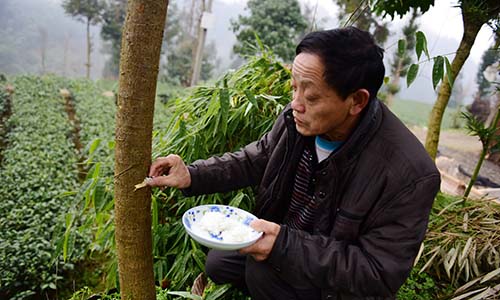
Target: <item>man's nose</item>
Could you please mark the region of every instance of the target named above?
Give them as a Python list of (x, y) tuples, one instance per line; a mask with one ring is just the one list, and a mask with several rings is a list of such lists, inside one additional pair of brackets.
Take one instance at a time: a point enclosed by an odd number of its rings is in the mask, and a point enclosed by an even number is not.
[(298, 94), (300, 93), (294, 93), (292, 97), (291, 108), (295, 111), (296, 111), (300, 113), (304, 112), (304, 108), (305, 108), (302, 101), (301, 102), (302, 97)]

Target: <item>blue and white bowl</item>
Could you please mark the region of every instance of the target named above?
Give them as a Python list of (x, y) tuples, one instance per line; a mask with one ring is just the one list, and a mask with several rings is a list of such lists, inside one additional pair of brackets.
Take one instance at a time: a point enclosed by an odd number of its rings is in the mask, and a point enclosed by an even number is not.
[[(243, 248), (253, 244), (262, 236), (262, 232), (258, 232), (252, 229), (249, 225), (251, 221), (257, 219), (253, 214), (235, 207), (224, 205), (202, 205), (190, 209), (183, 214), (182, 222), (187, 232), (194, 240), (207, 247), (222, 250), (235, 250)], [(244, 239), (236, 242), (233, 240), (228, 240), (224, 232), (210, 232), (200, 227), (202, 218), (208, 213), (217, 213), (216, 215), (222, 214), (224, 219), (231, 224), (235, 224), (239, 227), (244, 229), (245, 231)], [(240, 225), (246, 226), (242, 228)]]

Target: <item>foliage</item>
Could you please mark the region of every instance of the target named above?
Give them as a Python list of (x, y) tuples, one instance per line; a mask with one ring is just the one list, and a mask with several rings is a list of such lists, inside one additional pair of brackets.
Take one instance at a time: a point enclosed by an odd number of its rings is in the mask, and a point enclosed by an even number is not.
[[(446, 282), (455, 290), (455, 294), (470, 292), (470, 288), (482, 288), (500, 283), (500, 258), (499, 254), (500, 247), (499, 232), (500, 206), (494, 202), (482, 200), (468, 202), (465, 206), (461, 206), (462, 198), (438, 194), (431, 215), (428, 232), (423, 245), (423, 252), (418, 264), (422, 265), (419, 272), (426, 272), (442, 284)], [(462, 287), (458, 288), (460, 284), (467, 284)]]
[(125, 20), (127, 4), (127, 0), (106, 0), (101, 16), (102, 20), (101, 35), (102, 39), (107, 43), (106, 52), (110, 53), (110, 56), (105, 66), (104, 76), (118, 77), (121, 46), (122, 28)]
[(72, 16), (79, 21), (90, 24), (95, 25), (100, 19), (100, 15), (103, 8), (103, 4), (102, 0), (63, 0), (62, 5), (67, 14)]
[(383, 21), (382, 18), (371, 12), (370, 1), (360, 0), (334, 0), (339, 7), (339, 19), (344, 21), (343, 25), (353, 25), (360, 29), (370, 32), (373, 36), (375, 40), (379, 45), (383, 45), (386, 41), (389, 35), (388, 22)]
[(397, 49), (394, 53), (393, 60), (391, 64), (391, 76), (393, 77), (391, 81), (387, 86), (387, 95), (386, 102), (388, 106), (392, 106), (394, 95), (400, 91), (400, 77), (405, 77), (408, 72), (409, 66), (414, 61), (411, 53), (415, 48), (415, 34), (418, 29), (418, 24), (416, 24), (416, 19), (420, 16), (416, 10), (413, 10), (411, 17), (407, 24), (402, 29), (405, 38), (399, 40)]
[[(262, 57), (255, 57), (239, 70), (227, 74), (212, 87), (202, 87), (195, 89), (189, 98), (177, 100), (174, 114), (167, 129), (158, 133), (154, 141), (153, 156), (165, 155), (169, 153), (179, 154), (187, 162), (217, 154), (236, 150), (257, 139), (270, 129), (276, 116), (290, 100), (289, 71), (280, 64), (272, 60), (270, 54), (264, 53)], [(167, 279), (174, 290), (182, 289), (189, 283), (204, 269), (205, 249), (193, 242), (185, 233), (180, 220), (183, 212), (193, 206), (210, 203), (229, 203), (235, 206), (241, 206), (247, 210), (251, 210), (253, 203), (253, 195), (250, 189), (224, 194), (208, 195), (184, 199), (178, 191), (169, 190), (165, 193), (156, 193), (153, 198), (153, 218), (155, 274), (158, 281)]]
[(436, 299), (435, 295), (438, 293), (438, 288), (433, 278), (427, 274), (418, 272), (419, 270), (418, 266), (413, 268), (409, 277), (403, 286), (399, 290), (397, 294), (397, 299), (404, 300), (423, 300)]
[(480, 121), (471, 114), (469, 113), (463, 113), (463, 115), (466, 120), (466, 127), (470, 134), (474, 136), (478, 136), (481, 142), (482, 146), (482, 150), (480, 154), (479, 160), (471, 177), (471, 179), (464, 194), (464, 204), (469, 194), (472, 187), (476, 180), (483, 161), (486, 156), (488, 152), (495, 153), (500, 151), (500, 136), (496, 135), (497, 128), (496, 125), (500, 119), (500, 107), (498, 107), (493, 121), (489, 127), (486, 127), (484, 123)]
[[(191, 33), (191, 28), (185, 24), (190, 12), (180, 11), (177, 5), (176, 1), (169, 1), (162, 49), (165, 54), (165, 62), (162, 66), (163, 71), (160, 77), (162, 80), (170, 83), (185, 86), (189, 86), (191, 73), (192, 57), (193, 48), (196, 44), (195, 38)], [(110, 54), (110, 58), (106, 63), (104, 72), (104, 76), (117, 78), (119, 70), (122, 32), (122, 27), (125, 21), (127, 5), (127, 0), (106, 0), (106, 5), (102, 15), (102, 22), (101, 37), (107, 42), (106, 51)], [(214, 61), (216, 56), (215, 45), (211, 42), (203, 53), (203, 58), (201, 74), (201, 80), (207, 80), (211, 78), (214, 67)]]
[[(257, 139), (270, 129), (276, 117), (290, 101), (291, 91), (289, 83), (290, 71), (272, 59), (272, 55), (262, 50), (264, 55), (251, 58), (248, 63), (238, 70), (228, 73), (213, 86), (200, 87), (193, 89), (189, 97), (168, 102), (167, 106), (175, 105), (175, 110), (167, 127), (154, 132), (153, 157), (172, 153), (179, 154), (188, 163), (200, 158), (235, 150)], [(152, 196), (153, 234), (153, 248), (155, 279), (158, 285), (166, 286), (168, 291), (185, 291), (197, 275), (204, 270), (204, 265), (206, 249), (189, 238), (184, 231), (180, 218), (187, 209), (197, 205), (211, 203), (225, 203), (251, 210), (253, 205), (253, 194), (251, 188), (230, 193), (184, 198), (180, 192), (175, 190), (156, 191)], [(81, 213), (85, 213), (85, 226), (94, 228), (94, 250), (114, 252), (113, 225), (113, 196), (111, 192), (113, 179), (111, 175), (104, 174), (95, 167), (89, 173), (87, 179), (80, 189), (74, 193)], [(225, 288), (224, 295), (232, 295), (236, 291)], [(98, 188), (99, 181), (105, 183), (104, 192)], [(113, 287), (113, 278), (109, 281), (109, 287)], [(223, 287), (215, 287), (214, 294)], [(72, 230), (83, 230), (81, 226)]]
[[(481, 59), (481, 63), (478, 69), (478, 72), (476, 76), (476, 82), (478, 85), (478, 93), (480, 97), (488, 96), (488, 95), (492, 90), (492, 86), (490, 81), (486, 80), (483, 74), (487, 67), (491, 65), (500, 60), (500, 49), (493, 49), (491, 48), (486, 50), (483, 54)], [(496, 38), (500, 40), (500, 37)]]
[(239, 15), (237, 20), (232, 20), (231, 25), (232, 31), (236, 34), (237, 42), (233, 48), (234, 53), (242, 55), (250, 55), (254, 54), (257, 49), (248, 46), (253, 45), (255, 40), (255, 33), (259, 36), (263, 44), (269, 47), (275, 54), (286, 62), (292, 61), (295, 53), (295, 46), (300, 37), (299, 35), (304, 32), (307, 27), (307, 22), (301, 14), (298, 0), (285, 1), (275, 0), (249, 0), (246, 5), (249, 10), (249, 16), (243, 16)]
[(434, 0), (406, 0), (408, 1), (393, 0), (389, 1), (385, 0), (379, 0), (375, 1), (374, 0), (373, 9), (375, 12), (383, 17), (389, 15), (393, 20), (396, 15), (402, 17), (408, 13), (411, 9), (420, 10), (420, 13), (425, 13), (429, 9), (431, 5), (434, 5)]
[(73, 268), (72, 262), (83, 257), (82, 245), (83, 241), (79, 234), (67, 242), (73, 246), (73, 251), (68, 253), (68, 262), (64, 263), (59, 257), (53, 255), (53, 236), (57, 236), (62, 228), (56, 226), (69, 207), (68, 200), (59, 196), (68, 188), (75, 187), (77, 183), (76, 168), (76, 154), (70, 139), (71, 135), (71, 127), (64, 109), (64, 101), (57, 93), (62, 84), (54, 77), (39, 78), (24, 76), (15, 79), (13, 84), (16, 88), (16, 93), (12, 98), (12, 114), (8, 121), (9, 128), (7, 146), (3, 153), (3, 159), (0, 174), (2, 185), (0, 189), (0, 245), (0, 299), (11, 299), (32, 298), (36, 295), (52, 294), (63, 279), (61, 275)]

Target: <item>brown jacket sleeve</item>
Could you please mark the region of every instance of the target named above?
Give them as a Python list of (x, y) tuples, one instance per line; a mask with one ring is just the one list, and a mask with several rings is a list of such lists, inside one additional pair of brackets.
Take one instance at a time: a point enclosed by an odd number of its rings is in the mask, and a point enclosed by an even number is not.
[(399, 192), (389, 205), (382, 208), (377, 208), (373, 213), (374, 219), (366, 219), (370, 224), (355, 242), (338, 241), (331, 237), (310, 234), (282, 226), (268, 261), (290, 284), (307, 283), (312, 287), (336, 291), (343, 293), (358, 295), (389, 296), (394, 295), (405, 280), (411, 269), (427, 228), (429, 212), (440, 183), (439, 175), (432, 174), (408, 185)]

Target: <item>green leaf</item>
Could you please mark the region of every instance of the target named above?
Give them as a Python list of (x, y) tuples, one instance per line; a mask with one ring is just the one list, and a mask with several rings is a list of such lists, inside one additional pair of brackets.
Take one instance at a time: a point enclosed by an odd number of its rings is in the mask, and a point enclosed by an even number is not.
[(220, 93), (220, 98), (219, 96), (220, 102), (220, 106), (221, 110), (220, 110), (221, 130), (224, 136), (226, 134), (228, 118), (229, 106), (229, 90), (225, 88), (223, 88)]
[(420, 60), (420, 57), (423, 51), (426, 54), (427, 58), (431, 59), (427, 48), (427, 41), (425, 35), (422, 31), (417, 31), (416, 34), (416, 45), (415, 47), (417, 55), (418, 60)]
[(432, 76), (433, 87), (435, 90), (440, 80), (442, 80), (444, 73), (444, 58), (441, 56), (436, 56), (434, 59), (434, 63), (433, 67)]
[(166, 294), (178, 296), (189, 299), (196, 300), (202, 300), (204, 299), (200, 296), (192, 294), (188, 292), (176, 291), (170, 291)]
[(389, 76), (385, 76), (383, 82), (386, 86), (390, 81), (390, 77)]
[(399, 57), (403, 57), (406, 51), (406, 40), (404, 39), (400, 39), (398, 42), (398, 55)]
[(244, 92), (247, 98), (252, 105), (256, 108), (258, 108), (258, 104), (256, 99), (255, 98), (254, 94), (250, 91), (249, 90), (245, 90)]
[(152, 199), (152, 218), (153, 232), (158, 226), (158, 219), (159, 213), (158, 204), (155, 196), (153, 196)]
[(97, 149), (101, 142), (101, 139), (99, 138), (97, 138), (93, 140), (90, 145), (89, 150), (89, 155), (92, 155), (96, 149)]
[(418, 64), (412, 64), (409, 68), (409, 69), (407, 73), (407, 87), (409, 87), (413, 82), (416, 78), (417, 74), (418, 74), (419, 66)]
[(450, 90), (452, 89), (454, 82), (453, 73), (452, 75), (451, 65), (448, 58), (446, 57), (444, 57), (446, 69), (446, 73), (448, 81), (450, 86)]
[(225, 285), (221, 285), (216, 287), (211, 293), (207, 294), (206, 299), (207, 300), (215, 300), (220, 299), (221, 296), (228, 291), (231, 287), (231, 285), (227, 284)]

